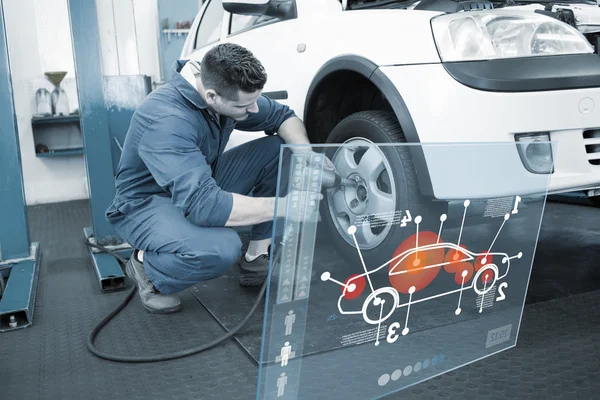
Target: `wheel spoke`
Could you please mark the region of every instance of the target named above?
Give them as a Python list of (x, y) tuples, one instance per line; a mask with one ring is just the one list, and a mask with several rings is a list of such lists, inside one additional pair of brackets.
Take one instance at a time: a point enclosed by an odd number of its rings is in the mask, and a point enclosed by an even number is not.
[(351, 215), (351, 213), (346, 204), (343, 191), (336, 191), (332, 196), (331, 201), (331, 205), (336, 216)]
[(394, 200), (393, 195), (383, 192), (377, 188), (371, 187), (369, 195), (367, 210), (367, 214), (371, 215), (375, 214), (384, 213), (390, 213), (394, 211)]
[(361, 159), (358, 165), (358, 170), (361, 175), (365, 179), (371, 184), (375, 185), (378, 177), (385, 168), (383, 155), (379, 149), (376, 145), (372, 145), (364, 154)]
[(335, 159), (335, 166), (337, 171), (341, 176), (345, 178), (349, 176), (357, 170), (357, 165), (354, 159), (354, 149), (351, 149), (345, 146), (339, 148), (339, 152)]
[(371, 243), (376, 237), (376, 235), (372, 233), (369, 222), (364, 221), (356, 224), (356, 219), (353, 219), (353, 223), (357, 227), (355, 234), (356, 239), (359, 245), (367, 245)]

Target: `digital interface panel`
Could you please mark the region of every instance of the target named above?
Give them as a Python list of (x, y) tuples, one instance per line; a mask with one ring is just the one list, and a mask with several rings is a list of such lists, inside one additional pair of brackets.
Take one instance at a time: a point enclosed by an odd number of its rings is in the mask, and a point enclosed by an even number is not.
[(534, 172), (528, 163), (553, 160), (550, 142), (533, 144), (501, 143), (442, 145), (408, 144), (383, 145), (360, 141), (338, 145), (306, 146), (284, 146), (281, 155), (274, 240), (272, 245), (270, 281), (267, 288), (257, 399), (365, 399), (381, 397), (515, 346), (545, 204), (550, 173)]

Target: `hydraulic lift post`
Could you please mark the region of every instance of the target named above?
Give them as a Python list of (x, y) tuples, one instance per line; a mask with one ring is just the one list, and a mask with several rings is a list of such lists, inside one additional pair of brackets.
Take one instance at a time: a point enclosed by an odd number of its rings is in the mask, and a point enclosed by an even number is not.
[(3, 4), (0, 0), (0, 169), (0, 256), (0, 333), (28, 327), (32, 324), (39, 271), (39, 264), (41, 256), (39, 242), (30, 243), (20, 152), (18, 129), (14, 101)]
[[(104, 76), (102, 69), (101, 41), (96, 0), (68, 0), (68, 4), (80, 113), (80, 125), (84, 143), (84, 150), (89, 189), (90, 208), (92, 219), (92, 226), (84, 228), (85, 239), (93, 244), (102, 246), (118, 253), (126, 259), (132, 252), (131, 246), (120, 237), (106, 219), (105, 212), (115, 194), (115, 176), (121, 151), (131, 118), (137, 106), (151, 90), (151, 83), (149, 77), (144, 75), (123, 75)], [(125, 289), (125, 276), (115, 257), (90, 246), (89, 250), (101, 292), (108, 292)], [(115, 98), (115, 93), (127, 93), (126, 105)]]

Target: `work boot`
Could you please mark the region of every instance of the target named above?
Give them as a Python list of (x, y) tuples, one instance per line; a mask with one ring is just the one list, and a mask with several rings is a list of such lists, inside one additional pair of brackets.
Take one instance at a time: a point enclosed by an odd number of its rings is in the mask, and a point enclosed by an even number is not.
[(139, 296), (142, 304), (149, 313), (164, 314), (178, 312), (181, 308), (181, 301), (176, 295), (165, 295), (160, 293), (154, 286), (145, 272), (143, 263), (136, 259), (136, 252), (134, 252), (126, 265), (126, 274), (134, 280), (137, 284)]
[[(246, 260), (245, 255), (242, 255), (237, 259), (236, 264), (240, 271), (240, 276), (239, 281), (241, 286), (251, 287), (260, 286), (264, 283), (268, 274), (270, 260), (268, 254), (264, 254), (250, 262)], [(279, 279), (278, 265), (274, 265), (276, 269), (271, 274), (270, 279), (271, 283), (277, 283)], [(312, 267), (311, 274), (311, 282), (316, 278), (316, 270)]]
[[(241, 286), (249, 287), (260, 286), (265, 282), (269, 269), (269, 258), (268, 254), (261, 255), (251, 262), (247, 261), (243, 253), (238, 259), (236, 263), (240, 271), (240, 276), (239, 281)], [(271, 280), (273, 281), (273, 276)]]

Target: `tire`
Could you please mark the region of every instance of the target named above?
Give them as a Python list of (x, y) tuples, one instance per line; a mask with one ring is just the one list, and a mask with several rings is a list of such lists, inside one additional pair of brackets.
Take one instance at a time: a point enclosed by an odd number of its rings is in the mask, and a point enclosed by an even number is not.
[[(350, 260), (358, 260), (357, 242), (365, 262), (373, 267), (373, 263), (382, 263), (390, 260), (393, 254), (406, 238), (416, 233), (415, 217), (421, 216), (422, 220), (419, 226), (419, 231), (435, 229), (436, 234), (439, 227), (441, 213), (447, 209), (445, 203), (440, 204), (422, 196), (408, 146), (390, 146), (385, 144), (403, 143), (407, 141), (401, 127), (393, 113), (384, 111), (363, 111), (351, 115), (343, 120), (333, 129), (326, 142), (356, 145), (355, 151), (347, 150), (347, 146), (333, 146), (324, 148), (325, 153), (334, 164), (343, 178), (358, 178), (360, 182), (359, 187), (342, 190), (333, 188), (326, 191), (320, 208), (322, 229), (339, 254)], [(365, 220), (365, 215), (375, 215), (374, 211), (391, 214), (400, 211), (400, 215), (396, 214), (396, 222), (388, 219), (372, 218)], [(356, 172), (370, 169), (364, 167), (363, 161), (368, 161), (379, 166), (376, 170), (382, 172), (373, 174)], [(411, 219), (403, 228), (400, 221), (407, 216), (406, 210), (409, 210)], [(357, 227), (355, 237), (348, 232), (350, 226)], [(356, 163), (356, 169), (352, 168), (352, 162)], [(349, 200), (356, 196), (356, 201)]]

